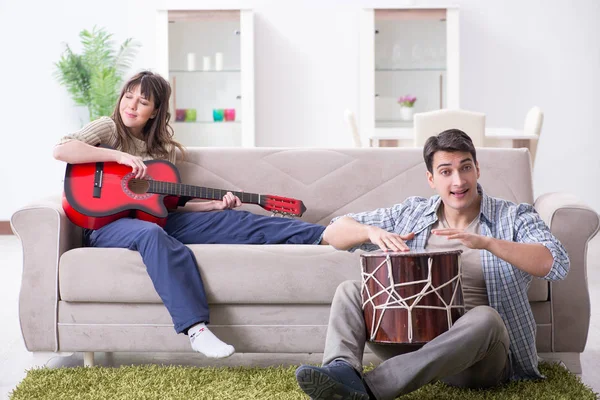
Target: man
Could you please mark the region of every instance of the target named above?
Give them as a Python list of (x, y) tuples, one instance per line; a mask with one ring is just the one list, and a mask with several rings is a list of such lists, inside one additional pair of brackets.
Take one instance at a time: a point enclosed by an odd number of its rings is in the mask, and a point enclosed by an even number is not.
[(480, 171), (472, 141), (464, 132), (452, 128), (428, 139), (423, 152), (427, 170), (427, 181), (438, 194), (430, 198), (412, 197), (390, 208), (349, 215), (334, 220), (324, 231), (324, 240), (338, 249), (351, 250), (358, 248), (366, 250), (380, 249), (391, 251), (462, 249), (463, 289), (466, 313), (446, 332), (415, 351), (391, 357), (366, 374), (362, 375), (362, 359), (366, 338), (359, 282), (345, 281), (337, 289), (332, 305), (322, 367), (302, 366), (295, 371), (300, 388), (314, 399), (392, 399), (415, 390), (428, 383), (438, 380), (460, 387), (487, 388), (512, 380), (541, 378), (538, 368), (535, 340), (535, 321), (528, 301), (527, 290), (533, 276), (558, 281), (566, 276), (569, 268), (569, 258), (563, 246), (552, 234), (531, 205), (514, 203), (487, 196), (478, 182)]

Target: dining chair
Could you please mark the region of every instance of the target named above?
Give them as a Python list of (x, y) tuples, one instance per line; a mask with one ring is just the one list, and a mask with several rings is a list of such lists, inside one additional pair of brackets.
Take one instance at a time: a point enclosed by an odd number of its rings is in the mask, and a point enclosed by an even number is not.
[(527, 114), (525, 119), (524, 128), (524, 134), (531, 134), (539, 136), (541, 132), (541, 129), (543, 124), (544, 116), (543, 112), (540, 107), (535, 106), (530, 109)]
[(355, 147), (362, 147), (362, 143), (360, 135), (358, 131), (358, 129), (354, 112), (350, 111), (351, 110), (346, 109), (344, 113), (344, 115), (345, 119), (349, 126), (354, 144)]
[(540, 107), (535, 106), (530, 109), (526, 115), (523, 131), (524, 134), (529, 134), (537, 136), (538, 140), (531, 141), (530, 149), (532, 161), (532, 166), (535, 167), (535, 161), (538, 147), (539, 143), (539, 139), (544, 119), (544, 114)]
[(472, 140), (475, 147), (483, 147), (485, 135), (485, 114), (477, 112), (458, 109), (442, 109), (440, 110), (418, 113), (414, 114), (414, 146), (419, 147), (423, 146), (428, 138), (449, 129), (459, 129), (465, 132)]

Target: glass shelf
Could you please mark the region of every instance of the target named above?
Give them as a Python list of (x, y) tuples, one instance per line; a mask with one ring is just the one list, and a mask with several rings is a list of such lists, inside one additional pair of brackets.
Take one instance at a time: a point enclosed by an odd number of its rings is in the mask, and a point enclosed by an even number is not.
[[(174, 116), (179, 116), (179, 122), (172, 119), (175, 136), (180, 143), (189, 146), (249, 146), (254, 144), (254, 105), (248, 99), (253, 99), (254, 37), (254, 18), (252, 10), (169, 10), (168, 35), (168, 73), (172, 89), (172, 97), (171, 106)], [(232, 121), (214, 121), (215, 110), (229, 110), (233, 110), (235, 117)], [(181, 117), (183, 109), (193, 120), (186, 121)]]
[(239, 73), (242, 71), (238, 69), (232, 69), (222, 70), (216, 71), (218, 70), (190, 70), (172, 69), (174, 70), (169, 70), (170, 73)]
[(378, 72), (411, 72), (430, 71), (435, 71), (444, 72), (447, 70), (444, 68), (376, 68), (375, 71)]
[(179, 124), (184, 124), (182, 125), (189, 124), (218, 124), (222, 125), (233, 124), (239, 124), (243, 121), (235, 120), (237, 121), (174, 121), (174, 123)]

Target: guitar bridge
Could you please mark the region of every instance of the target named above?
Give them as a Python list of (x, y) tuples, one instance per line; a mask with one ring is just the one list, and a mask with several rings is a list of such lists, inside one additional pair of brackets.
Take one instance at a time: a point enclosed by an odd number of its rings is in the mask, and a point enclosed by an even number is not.
[(94, 176), (94, 180), (93, 197), (96, 198), (100, 198), (101, 196), (101, 191), (103, 179), (103, 175), (104, 163), (102, 162), (97, 162)]

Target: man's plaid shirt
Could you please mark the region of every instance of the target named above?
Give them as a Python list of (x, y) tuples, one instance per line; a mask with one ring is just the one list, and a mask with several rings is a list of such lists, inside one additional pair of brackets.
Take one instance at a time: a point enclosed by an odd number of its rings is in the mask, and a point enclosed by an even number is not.
[[(519, 269), (485, 250), (480, 250), (481, 261), (488, 294), (489, 305), (498, 311), (505, 323), (510, 337), (510, 355), (512, 370), (512, 379), (529, 379), (542, 377), (538, 369), (538, 361), (535, 341), (536, 325), (528, 300), (527, 291), (533, 276)], [(550, 250), (554, 260), (551, 270), (543, 279), (550, 281), (564, 279), (568, 273), (570, 262), (568, 255), (561, 243), (556, 239), (531, 205), (527, 204), (516, 204), (500, 199), (487, 196), (478, 184), (478, 192), (482, 195), (480, 218), (482, 235), (504, 240), (522, 243), (540, 243)], [(346, 215), (361, 223), (374, 226), (399, 234), (415, 233), (415, 238), (406, 242), (411, 250), (424, 250), (432, 226), (437, 220), (437, 210), (441, 202), (440, 196), (436, 195), (428, 199), (420, 197), (411, 197), (400, 204), (368, 212)], [(367, 243), (350, 250), (361, 249), (367, 251), (379, 249), (375, 244)]]

